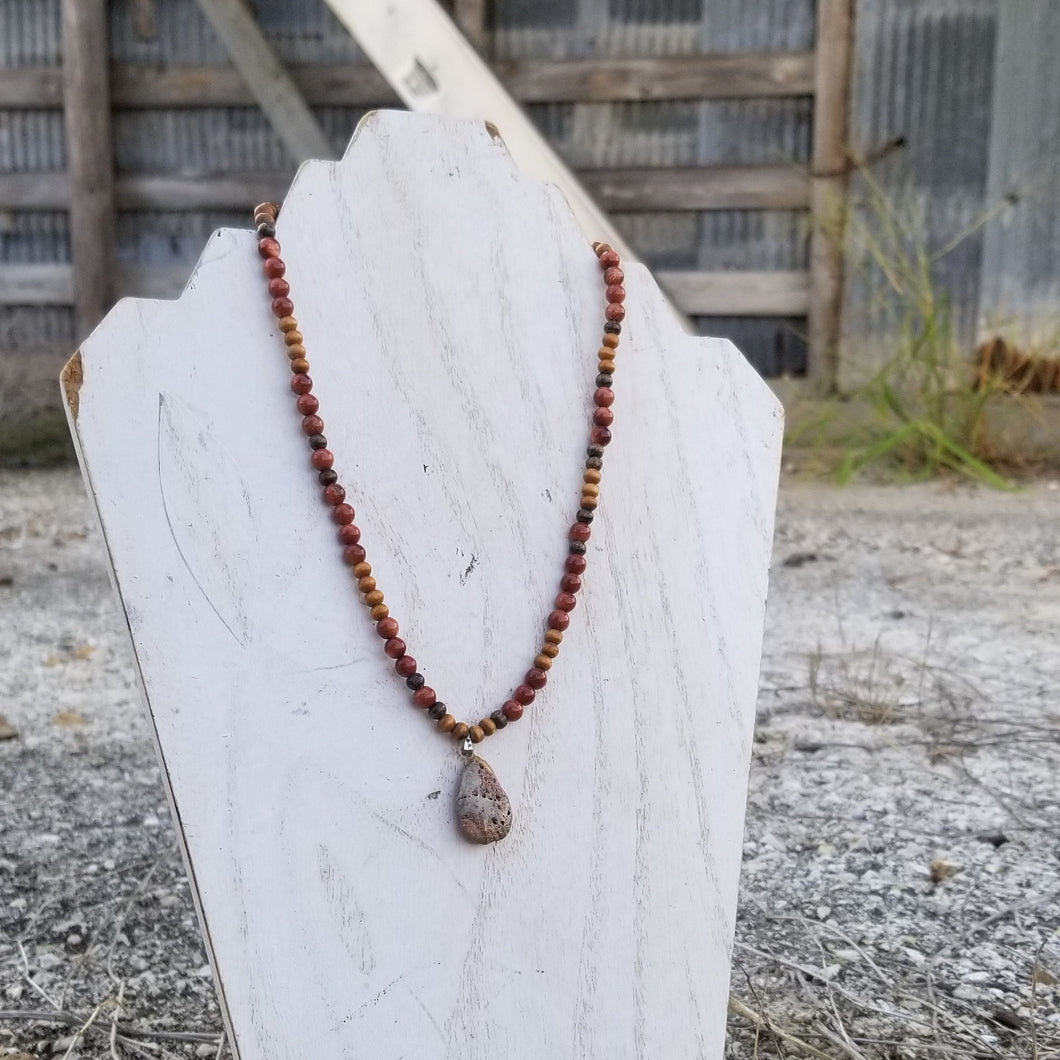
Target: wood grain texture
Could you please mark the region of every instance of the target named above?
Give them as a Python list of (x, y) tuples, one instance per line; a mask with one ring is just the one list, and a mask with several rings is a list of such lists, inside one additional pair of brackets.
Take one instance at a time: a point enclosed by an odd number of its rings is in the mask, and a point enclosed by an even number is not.
[[(351, 584), (312, 474), (250, 231), (215, 234), (180, 302), (123, 300), (84, 345), (74, 430), (112, 558), (221, 989), (241, 1060), (449, 1058), (453, 1060), (720, 1059), (782, 423), (779, 403), (730, 342), (687, 337), (646, 269), (630, 267), (614, 433), (584, 589), (549, 684), (525, 718), (482, 747), (514, 803), (513, 833), (494, 848), (471, 847), (457, 836), (452, 811), (460, 757), (408, 703)], [(366, 117), (342, 162), (304, 164), (278, 220), (279, 236), (330, 439), (380, 585), (428, 679), (457, 715), (474, 719), (499, 704), (529, 665), (554, 591), (578, 494), (602, 311), (599, 265), (561, 194), (518, 173), (500, 142), (479, 123), (399, 112)]]

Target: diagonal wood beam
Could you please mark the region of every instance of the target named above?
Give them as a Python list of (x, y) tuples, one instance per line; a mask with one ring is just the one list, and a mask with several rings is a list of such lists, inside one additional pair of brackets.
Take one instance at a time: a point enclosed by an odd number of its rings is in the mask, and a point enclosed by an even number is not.
[(619, 235), (618, 230), (531, 122), (465, 37), (434, 0), (389, 0), (385, 3), (360, 0), (324, 0), (410, 110), (481, 119), (495, 125), (520, 170), (538, 179), (559, 186), (588, 237), (607, 240), (630, 262), (636, 257)]
[(269, 45), (245, 0), (196, 0), (199, 7), (221, 40), (240, 74), (294, 161), (299, 163), (308, 158), (333, 158), (333, 152), (328, 140), (293, 81)]

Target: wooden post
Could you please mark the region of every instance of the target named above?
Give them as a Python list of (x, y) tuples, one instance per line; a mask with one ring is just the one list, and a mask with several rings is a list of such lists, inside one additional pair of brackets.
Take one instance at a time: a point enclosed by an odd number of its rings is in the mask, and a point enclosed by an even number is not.
[(83, 337), (99, 322), (110, 305), (115, 219), (113, 152), (111, 128), (105, 0), (62, 0), (63, 97), (70, 192), (70, 237), (74, 276), (77, 336)]
[(843, 245), (848, 177), (849, 90), (853, 33), (853, 0), (818, 0), (817, 6), (814, 140), (812, 156), (810, 266), (810, 300), (808, 318), (809, 363), (808, 372), (813, 389), (819, 393), (831, 392), (836, 385), (841, 314), (844, 252)]
[(237, 69), (294, 161), (298, 163), (310, 158), (331, 158), (333, 153), (327, 138), (299, 91), (269, 45), (245, 0), (196, 0), (199, 7), (223, 43)]

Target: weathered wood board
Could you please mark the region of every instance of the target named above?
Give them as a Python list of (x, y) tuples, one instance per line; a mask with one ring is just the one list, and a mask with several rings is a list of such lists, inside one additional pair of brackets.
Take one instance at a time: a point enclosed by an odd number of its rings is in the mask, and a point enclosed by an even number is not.
[[(215, 234), (180, 301), (122, 300), (66, 367), (63, 384), (86, 478), (102, 520), (231, 1032), (242, 1060), (441, 1058), (699, 1060), (721, 1056), (781, 432), (780, 405), (730, 342), (687, 337), (650, 275), (639, 265), (628, 272), (628, 311), (616, 378), (616, 420), (583, 591), (548, 686), (522, 720), (483, 745), (516, 808), (512, 835), (493, 848), (470, 847), (455, 832), (452, 798), (461, 759), (410, 704), (358, 600), (312, 474), (251, 232)], [(302, 166), (277, 225), (328, 436), (379, 581), (424, 674), (457, 715), (475, 719), (501, 703), (531, 661), (556, 587), (579, 488), (603, 305), (598, 263), (560, 194), (517, 173), (501, 142), (482, 123), (382, 111), (366, 117), (343, 161)]]

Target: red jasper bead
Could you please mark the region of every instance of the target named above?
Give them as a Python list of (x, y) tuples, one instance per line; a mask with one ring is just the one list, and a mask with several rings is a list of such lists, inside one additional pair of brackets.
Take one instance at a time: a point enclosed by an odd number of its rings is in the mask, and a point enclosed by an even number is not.
[(504, 714), (508, 721), (513, 722), (518, 720), (523, 716), (524, 710), (523, 705), (513, 699), (506, 702), (502, 708)]
[(405, 656), (406, 647), (405, 642), (400, 638), (395, 637), (390, 639), (384, 644), (384, 653), (391, 658), (397, 659)]
[(599, 257), (599, 262), (604, 269), (620, 265), (620, 258), (617, 252), (613, 250), (608, 250)]
[(581, 588), (581, 579), (578, 574), (567, 573), (562, 578), (560, 584), (562, 590), (567, 593), (577, 593)]
[(539, 690), (544, 687), (547, 682), (547, 675), (545, 671), (539, 668), (535, 667), (528, 670), (525, 676), (524, 681), (526, 685), (533, 689)]
[(428, 686), (423, 686), (414, 693), (413, 697), (413, 701), (416, 706), (426, 709), (432, 706), (436, 702), (437, 698), (435, 691)]
[(296, 394), (301, 395), (308, 394), (312, 390), (313, 384), (310, 376), (303, 374), (296, 374), (291, 377), (290, 386), (292, 391)]
[(612, 407), (614, 400), (614, 394), (613, 390), (607, 387), (598, 387), (594, 392), (593, 398), (595, 406), (604, 407)]
[(361, 531), (355, 524), (348, 524), (341, 527), (338, 534), (340, 541), (345, 545), (351, 545), (356, 544), (360, 541)]
[(604, 273), (604, 281), (606, 285), (610, 286), (622, 284), (624, 280), (624, 272), (619, 266), (611, 266), (606, 269)]
[(571, 574), (579, 575), (583, 573), (588, 565), (585, 557), (580, 555), (572, 554), (565, 559), (564, 569)]
[(335, 484), (331, 484), (324, 488), (324, 499), (327, 504), (334, 506), (343, 502), (346, 496), (346, 491), (341, 485)]
[(396, 637), (399, 631), (399, 626), (396, 620), (390, 617), (381, 620), (377, 623), (376, 630), (380, 637), (386, 640)]
[(517, 702), (525, 706), (533, 702), (536, 696), (535, 690), (526, 684), (521, 684), (514, 690), (512, 698)]
[(323, 421), (319, 416), (313, 415), (307, 415), (303, 418), (302, 425), (302, 430), (308, 436), (319, 434), (323, 433), (324, 427)]
[(417, 670), (417, 662), (411, 655), (405, 655), (397, 659), (395, 666), (396, 672), (402, 677), (407, 678), (413, 675)]
[(259, 240), (258, 247), (258, 252), (262, 258), (275, 258), (279, 256), (280, 250), (280, 245), (276, 239), (271, 237), (266, 237)]
[(319, 402), (317, 398), (310, 393), (306, 393), (299, 396), (296, 403), (298, 411), (305, 415), (311, 415), (317, 412), (319, 408)]
[(285, 262), (279, 257), (268, 257), (263, 263), (263, 271), (265, 276), (270, 280), (284, 276), (286, 269)]
[(366, 551), (360, 544), (352, 544), (343, 549), (343, 560), (350, 566), (354, 566), (366, 560)]
[(593, 445), (605, 446), (609, 444), (612, 439), (611, 431), (606, 426), (595, 426), (590, 433), (590, 439)]
[(568, 628), (570, 621), (569, 614), (565, 611), (557, 609), (550, 613), (547, 620), (549, 628), (557, 630), (561, 632)]
[(621, 304), (615, 303), (609, 303), (605, 309), (605, 316), (608, 321), (613, 321), (618, 322), (624, 319), (625, 315), (625, 309)]
[(568, 592), (559, 592), (555, 599), (555, 608), (560, 611), (565, 612), (571, 612), (575, 607), (577, 602), (575, 596)]
[(587, 524), (576, 522), (569, 528), (569, 540), (583, 543), (588, 541), (591, 535), (591, 529)]
[(277, 318), (281, 318), (291, 316), (294, 310), (294, 305), (290, 298), (284, 297), (278, 297), (273, 300), (272, 305), (272, 312)]
[(288, 282), (280, 277), (269, 279), (268, 288), (269, 294), (276, 298), (285, 296), (290, 293), (290, 286)]
[(613, 423), (614, 415), (610, 409), (605, 407), (598, 407), (594, 410), (593, 417), (593, 423), (599, 427), (608, 427)]
[(333, 509), (332, 516), (333, 520), (340, 525), (352, 523), (356, 513), (351, 505), (343, 503), (338, 505)]
[(625, 300), (626, 294), (624, 287), (619, 284), (613, 284), (606, 287), (605, 296), (609, 303), (621, 303)]
[(319, 471), (329, 469), (333, 466), (334, 460), (333, 454), (327, 449), (320, 449), (312, 452), (311, 457), (311, 463), (314, 468)]

